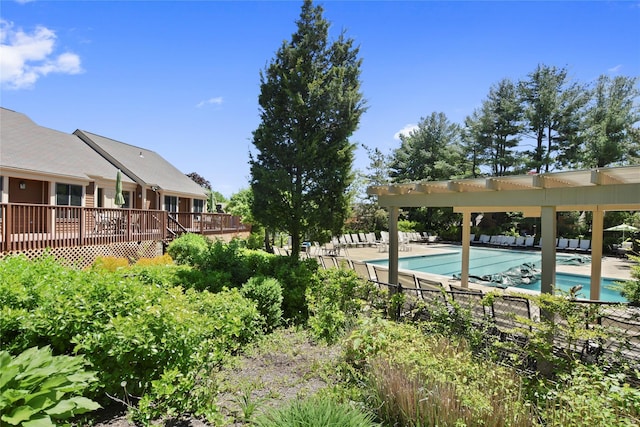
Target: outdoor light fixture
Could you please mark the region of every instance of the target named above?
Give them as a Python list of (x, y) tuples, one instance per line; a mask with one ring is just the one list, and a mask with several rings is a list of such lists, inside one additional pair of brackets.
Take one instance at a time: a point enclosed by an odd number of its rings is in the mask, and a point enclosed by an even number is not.
[(144, 158), (143, 152), (141, 151), (140, 150), (139, 156), (140, 158)]
[(26, 182), (22, 181), (20, 181), (19, 184), (19, 189), (21, 190), (25, 190), (26, 188)]

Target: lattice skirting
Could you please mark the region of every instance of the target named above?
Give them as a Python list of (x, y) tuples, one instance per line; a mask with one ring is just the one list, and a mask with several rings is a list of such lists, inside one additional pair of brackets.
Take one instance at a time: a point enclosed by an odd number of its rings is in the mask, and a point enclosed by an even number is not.
[(135, 242), (113, 243), (115, 244), (78, 247), (67, 247), (51, 249), (42, 249), (0, 254), (0, 259), (11, 255), (22, 254), (31, 260), (42, 256), (45, 252), (49, 253), (62, 263), (66, 265), (78, 268), (84, 268), (89, 266), (95, 261), (97, 257), (107, 257), (128, 258), (130, 262), (134, 262), (141, 258), (151, 258), (163, 255), (163, 247), (162, 242), (148, 241), (144, 241), (139, 243)]

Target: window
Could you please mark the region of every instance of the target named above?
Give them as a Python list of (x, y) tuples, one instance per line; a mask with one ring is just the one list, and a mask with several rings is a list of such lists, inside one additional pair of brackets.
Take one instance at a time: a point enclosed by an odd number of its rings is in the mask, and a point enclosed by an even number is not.
[[(83, 191), (82, 186), (76, 185), (56, 183), (56, 205), (61, 206), (82, 206), (82, 199)], [(56, 209), (56, 217), (59, 219), (71, 219), (73, 218), (77, 219), (80, 211), (76, 209)]]
[(120, 207), (125, 208), (131, 208), (131, 192), (129, 191), (124, 191), (122, 192), (124, 200), (124, 204)]
[(193, 212), (198, 213), (202, 213), (204, 210), (204, 200), (194, 199), (193, 202)]
[(82, 186), (78, 185), (56, 183), (56, 205), (63, 206), (81, 206), (82, 202)]
[(178, 212), (178, 198), (175, 196), (165, 196), (164, 199), (165, 210), (171, 212)]

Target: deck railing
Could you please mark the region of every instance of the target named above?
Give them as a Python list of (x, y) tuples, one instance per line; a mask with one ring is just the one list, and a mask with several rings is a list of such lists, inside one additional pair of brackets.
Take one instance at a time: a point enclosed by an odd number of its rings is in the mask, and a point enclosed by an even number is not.
[[(170, 213), (158, 210), (95, 208), (8, 203), (0, 205), (0, 251), (5, 252), (34, 250), (38, 249), (108, 244), (126, 242), (159, 241), (170, 239), (186, 231), (201, 234), (219, 234), (249, 231), (250, 227), (240, 222), (238, 217), (227, 214), (201, 213)], [(170, 214), (175, 221), (169, 221)]]

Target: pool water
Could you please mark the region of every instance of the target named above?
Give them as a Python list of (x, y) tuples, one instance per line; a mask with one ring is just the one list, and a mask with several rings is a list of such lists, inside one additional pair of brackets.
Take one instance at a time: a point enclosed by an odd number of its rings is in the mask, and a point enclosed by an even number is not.
[[(502, 273), (512, 268), (518, 267), (524, 264), (532, 264), (539, 269), (541, 264), (541, 253), (537, 251), (521, 251), (509, 249), (505, 250), (501, 249), (470, 247), (469, 272), (470, 276), (483, 276)], [(399, 258), (399, 269), (403, 269), (452, 277), (461, 273), (462, 256), (460, 247), (452, 247), (451, 252), (431, 255), (414, 256)], [(556, 287), (567, 292), (573, 286), (582, 285), (582, 289), (576, 294), (580, 298), (589, 298), (590, 290), (590, 276), (556, 272)], [(602, 278), (600, 297), (601, 301), (622, 302), (627, 301), (618, 292), (609, 288), (618, 279)], [(590, 258), (581, 255), (557, 254), (557, 264), (568, 263), (572, 261), (590, 263)], [(519, 288), (540, 291), (540, 280), (524, 285)], [(388, 266), (388, 259), (367, 261), (372, 264)]]

